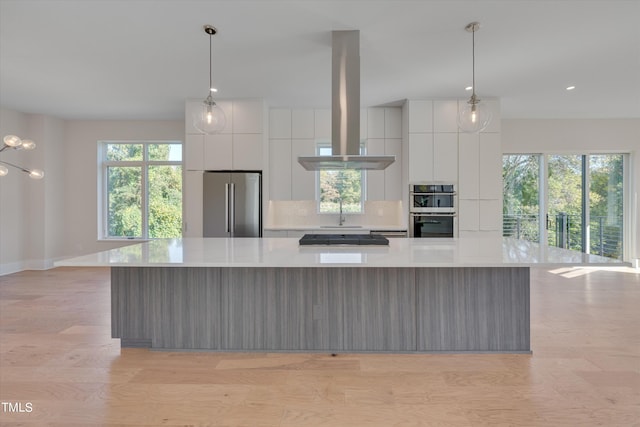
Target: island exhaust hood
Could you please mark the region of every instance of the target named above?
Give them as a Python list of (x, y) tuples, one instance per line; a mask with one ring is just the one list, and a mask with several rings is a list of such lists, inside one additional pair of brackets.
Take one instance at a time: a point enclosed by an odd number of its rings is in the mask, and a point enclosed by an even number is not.
[(298, 157), (298, 161), (305, 169), (310, 171), (321, 170), (353, 169), (382, 170), (395, 161), (395, 156), (374, 156), (360, 155), (360, 75), (359, 30), (332, 31), (332, 156), (320, 156)]

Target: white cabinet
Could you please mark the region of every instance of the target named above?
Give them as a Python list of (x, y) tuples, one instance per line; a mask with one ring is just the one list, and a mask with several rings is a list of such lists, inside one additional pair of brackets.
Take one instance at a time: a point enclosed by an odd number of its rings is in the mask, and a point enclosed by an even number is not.
[(370, 110), (366, 108), (362, 108), (360, 111), (360, 138), (363, 139), (367, 139), (368, 137), (368, 110)]
[(270, 175), (269, 190), (269, 198), (273, 200), (291, 200), (292, 164), (292, 148), (290, 139), (272, 139), (269, 143), (269, 171)]
[(477, 231), (479, 228), (479, 204), (477, 200), (459, 200), (458, 223), (458, 227), (460, 231)]
[(275, 108), (269, 110), (269, 139), (284, 139), (291, 138), (291, 132), (292, 114), (290, 109), (279, 109)]
[(372, 170), (367, 172), (367, 200), (398, 200), (402, 198), (402, 109), (397, 107), (389, 107), (385, 108), (368, 108), (367, 113), (368, 128), (367, 155), (395, 155), (397, 160), (383, 171)]
[(402, 109), (397, 107), (393, 108), (389, 107), (384, 109), (384, 139), (397, 139), (402, 137)]
[(409, 100), (407, 108), (409, 116), (408, 119), (409, 133), (430, 133), (434, 131), (433, 122), (433, 101), (427, 100)]
[(331, 140), (331, 110), (327, 109), (319, 109), (314, 111), (314, 139), (323, 139), (329, 141)]
[(385, 139), (385, 108), (369, 108), (367, 111), (367, 138), (372, 139)]
[(409, 182), (434, 181), (433, 168), (433, 134), (429, 133), (409, 133)]
[[(366, 188), (367, 194), (366, 196), (367, 200), (385, 200), (385, 180), (386, 170), (368, 170), (366, 173)], [(370, 139), (367, 140), (367, 155), (385, 155), (385, 139)]]
[(185, 170), (204, 170), (204, 161), (203, 157), (204, 153), (204, 135), (200, 134), (187, 134), (185, 140)]
[[(188, 100), (185, 106), (185, 116), (186, 140), (185, 161), (187, 170), (263, 170), (264, 166), (263, 158), (264, 144), (263, 132), (264, 108), (264, 102), (260, 100), (249, 100), (217, 101), (218, 105), (225, 111), (227, 123), (224, 129), (221, 133), (210, 135), (203, 134), (193, 127), (192, 114), (195, 109), (199, 108), (201, 101)], [(287, 115), (285, 110), (281, 115)]]
[(482, 101), (488, 106), (492, 114), (492, 118), (490, 122), (487, 127), (483, 131), (483, 133), (501, 133), (501, 113), (499, 100), (495, 99), (483, 99)]
[[(232, 133), (236, 134), (261, 134), (263, 131), (263, 117), (264, 103), (260, 100), (236, 100), (232, 101), (233, 107)], [(226, 123), (229, 124), (228, 118)]]
[(458, 181), (458, 133), (435, 133), (433, 143), (433, 177), (435, 181), (454, 182)]
[[(197, 159), (197, 151), (193, 152), (187, 148), (187, 158), (192, 159), (187, 162), (187, 170), (262, 170), (264, 166), (263, 161), (263, 138), (262, 134), (215, 134), (213, 135), (188, 135), (188, 145), (193, 140), (198, 141), (198, 136), (202, 142), (202, 150), (200, 156), (200, 160)], [(191, 164), (200, 166), (198, 169)], [(197, 142), (193, 145), (197, 147)]]
[(293, 109), (291, 113), (291, 137), (295, 139), (308, 138), (314, 138), (315, 128), (315, 124), (314, 110), (310, 109)]
[(183, 237), (203, 237), (203, 171), (186, 171), (184, 176), (183, 207), (184, 217), (183, 219), (184, 227)]
[(502, 159), (500, 135), (495, 133), (480, 133), (479, 138), (479, 195), (480, 199), (502, 199)]
[(433, 126), (434, 132), (458, 133), (458, 127), (457, 122), (458, 100), (437, 100), (433, 102), (434, 113), (433, 114), (434, 119)]
[(204, 170), (229, 170), (234, 169), (233, 160), (233, 134), (214, 134), (212, 135), (203, 135), (204, 144), (203, 157)]
[(459, 177), (458, 188), (459, 198), (468, 199), (479, 199), (479, 134), (460, 133), (459, 137)]
[(262, 170), (263, 166), (263, 139), (262, 134), (233, 134), (232, 155), (232, 165), (234, 170)]
[(316, 196), (315, 182), (316, 174), (306, 170), (299, 164), (297, 160), (299, 156), (311, 156), (315, 155), (315, 145), (313, 139), (293, 139), (291, 143), (291, 198), (294, 200), (313, 200)]
[(482, 231), (499, 231), (503, 228), (501, 224), (502, 218), (502, 212), (499, 200), (479, 200), (479, 229)]
[(384, 200), (401, 200), (403, 196), (403, 191), (405, 187), (402, 184), (402, 139), (384, 139), (384, 155), (394, 155), (397, 160), (384, 170)]

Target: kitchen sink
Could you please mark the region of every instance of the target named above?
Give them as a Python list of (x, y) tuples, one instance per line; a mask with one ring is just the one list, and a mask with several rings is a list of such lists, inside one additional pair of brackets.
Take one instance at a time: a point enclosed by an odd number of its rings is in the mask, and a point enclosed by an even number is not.
[(332, 225), (321, 225), (320, 228), (342, 229), (349, 228), (353, 228), (351, 229), (358, 228), (362, 228), (362, 226), (360, 225), (344, 225), (340, 226)]

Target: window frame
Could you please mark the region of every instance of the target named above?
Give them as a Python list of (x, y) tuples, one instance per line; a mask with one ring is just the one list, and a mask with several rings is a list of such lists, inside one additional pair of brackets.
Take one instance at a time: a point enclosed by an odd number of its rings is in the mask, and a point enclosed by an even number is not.
[[(364, 211), (367, 192), (366, 189), (367, 175), (365, 170), (360, 170), (360, 184), (361, 190), (360, 207), (360, 211), (356, 212), (343, 212), (343, 214), (356, 215), (364, 215)], [(320, 179), (321, 170), (317, 170), (315, 176), (316, 210), (319, 215), (335, 215), (339, 212), (326, 212), (321, 210), (321, 177)], [(320, 153), (322, 150), (331, 149), (332, 147), (330, 142), (324, 140), (322, 141), (316, 141), (315, 146), (315, 151), (317, 156), (328, 155)], [(362, 140), (360, 142), (360, 155), (366, 155), (366, 141)]]
[[(591, 244), (590, 209), (591, 205), (590, 194), (590, 170), (591, 158), (595, 156), (622, 156), (622, 228), (622, 241), (620, 259), (626, 260), (630, 254), (632, 240), (631, 231), (631, 205), (629, 189), (630, 183), (630, 161), (631, 153), (619, 150), (591, 150), (587, 151), (566, 151), (524, 152), (506, 152), (502, 154), (502, 159), (507, 156), (529, 155), (537, 157), (539, 162), (538, 181), (538, 200), (539, 244), (546, 246), (554, 246), (549, 244), (549, 233), (546, 226), (546, 221), (549, 208), (549, 157), (554, 156), (582, 156), (582, 193), (581, 197), (582, 209), (581, 243), (583, 253), (591, 253)], [(504, 202), (504, 185), (503, 187), (503, 204)], [(504, 225), (504, 210), (502, 220)]]
[[(98, 144), (98, 160), (99, 164), (98, 189), (99, 193), (98, 200), (98, 240), (114, 241), (123, 240), (134, 240), (145, 241), (155, 239), (149, 236), (149, 179), (149, 166), (180, 166), (182, 178), (182, 216), (181, 233), (184, 233), (184, 187), (185, 169), (184, 165), (185, 147), (183, 141), (177, 140), (100, 140)], [(109, 203), (108, 180), (108, 171), (110, 167), (141, 167), (141, 226), (142, 236), (109, 236)], [(108, 146), (113, 144), (130, 145), (142, 145), (142, 160), (127, 160), (121, 161), (107, 160)], [(181, 160), (149, 160), (149, 146), (158, 144), (169, 145), (181, 145)]]

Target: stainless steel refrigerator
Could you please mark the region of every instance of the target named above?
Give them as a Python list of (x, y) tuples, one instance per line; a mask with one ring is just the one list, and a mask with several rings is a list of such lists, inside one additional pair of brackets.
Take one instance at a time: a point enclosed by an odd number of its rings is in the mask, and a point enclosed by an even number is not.
[(203, 173), (203, 237), (262, 237), (262, 217), (261, 172), (210, 172)]

